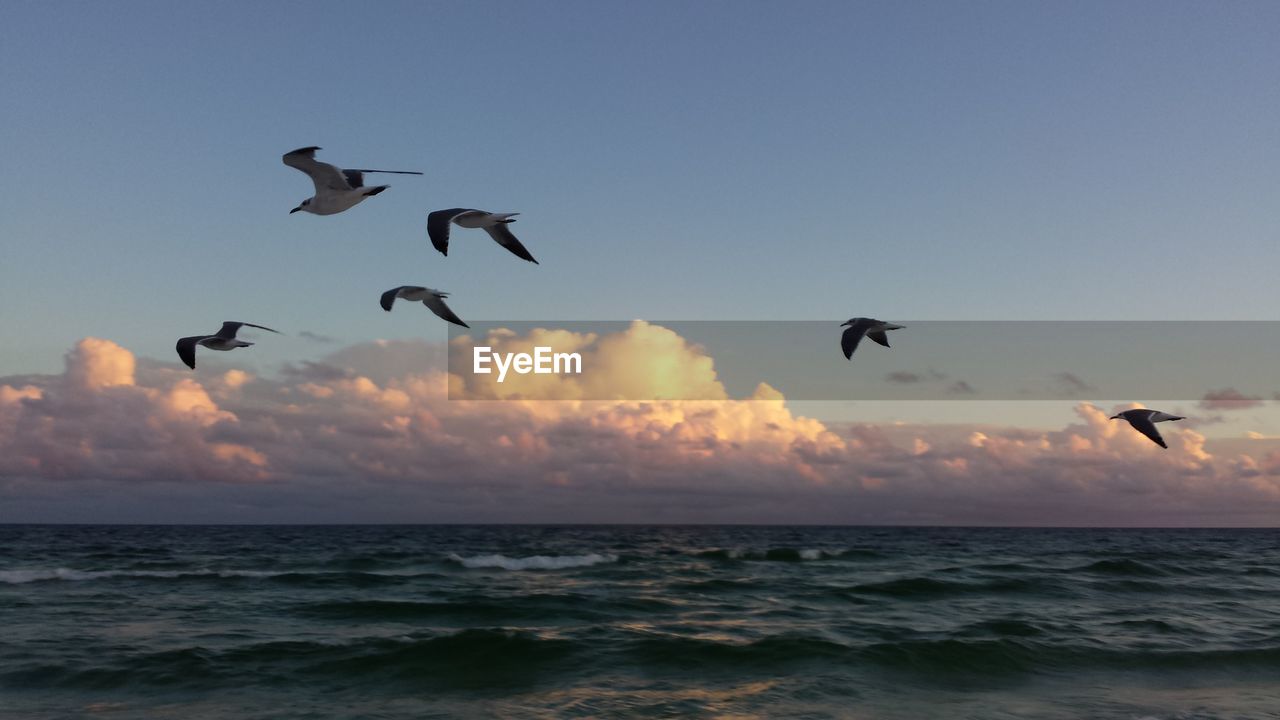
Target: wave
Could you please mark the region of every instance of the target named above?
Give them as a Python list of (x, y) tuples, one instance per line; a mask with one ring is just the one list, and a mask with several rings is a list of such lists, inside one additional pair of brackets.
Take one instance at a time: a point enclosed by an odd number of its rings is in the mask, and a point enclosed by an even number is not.
[(0, 582), (11, 584), (21, 584), (54, 580), (73, 581), (83, 581), (112, 578), (160, 578), (171, 579), (187, 577), (268, 577), (279, 573), (263, 571), (238, 570), (234, 571), (196, 570), (100, 570), (96, 571), (65, 568), (54, 568), (50, 569), (28, 569), (0, 571)]
[(578, 644), (568, 640), (543, 637), (529, 632), (500, 629), (468, 629), (450, 634), (363, 638), (347, 642), (275, 641), (215, 650), (199, 646), (154, 652), (142, 652), (114, 656), (104, 661), (82, 660), (56, 664), (37, 663), (0, 672), (0, 687), (111, 689), (130, 687), (209, 688), (249, 682), (287, 682), (301, 677), (326, 678), (347, 682), (354, 677), (367, 677), (380, 682), (396, 682), (438, 687), (441, 691), (476, 685), (488, 686), (526, 683), (543, 673), (555, 673), (561, 661), (578, 651)]
[(1101, 560), (1082, 566), (1068, 569), (1072, 572), (1086, 572), (1103, 575), (1146, 577), (1162, 577), (1177, 574), (1186, 574), (1180, 569), (1166, 569), (1136, 560), (1126, 559), (1113, 559)]
[(447, 556), (449, 560), (470, 569), (497, 568), (508, 570), (552, 570), (587, 567), (605, 563), (613, 563), (619, 560), (618, 555), (593, 553), (583, 555), (510, 557), (499, 554), (482, 555), (463, 557), (452, 553)]
[(0, 571), (0, 584), (22, 584), (55, 581), (87, 581), (108, 579), (207, 580), (262, 579), (293, 584), (314, 585), (343, 585), (350, 584), (361, 586), (400, 582), (404, 580), (439, 576), (433, 573), (415, 572), (362, 572), (319, 570), (194, 569), (166, 570), (121, 569), (105, 570), (81, 570), (62, 567), (45, 569), (21, 569)]
[(553, 624), (564, 621), (599, 622), (610, 619), (611, 615), (604, 610), (630, 610), (626, 607), (618, 608), (613, 601), (603, 604), (595, 603), (588, 595), (571, 594), (554, 594), (522, 595), (503, 600), (479, 596), (454, 598), (442, 600), (356, 600), (320, 602), (301, 605), (295, 610), (301, 615), (338, 621), (407, 622), (418, 620), (497, 624), (504, 624), (519, 621), (535, 621), (541, 624)]
[(968, 582), (941, 580), (925, 577), (911, 577), (880, 582), (860, 584), (847, 588), (848, 592), (859, 594), (880, 595), (904, 600), (919, 599), (930, 599), (944, 596), (974, 594), (1039, 593), (1063, 590), (1058, 584), (1032, 579), (1011, 578), (976, 582)]
[(861, 549), (839, 550), (830, 550), (811, 548), (799, 548), (781, 547), (764, 550), (755, 550), (732, 548), (719, 548), (707, 550), (697, 553), (696, 557), (721, 561), (760, 561), (793, 562), (838, 559), (875, 559), (883, 556), (875, 551)]
[(1105, 648), (1083, 642), (1067, 643), (1049, 638), (1035, 639), (1036, 626), (1016, 623), (980, 629), (1003, 637), (926, 639), (857, 643), (809, 634), (779, 634), (746, 642), (631, 630), (594, 633), (578, 638), (503, 628), (472, 628), (454, 632), (356, 638), (342, 641), (287, 640), (251, 643), (217, 649), (197, 646), (150, 652), (143, 651), (64, 657), (60, 663), (44, 660), (9, 664), (0, 674), (0, 687), (108, 690), (123, 687), (232, 687), (248, 682), (288, 683), (303, 679), (349, 683), (355, 678), (448, 690), (528, 684), (606, 667), (618, 670), (712, 674), (772, 673), (794, 671), (803, 667), (877, 669), (912, 676), (929, 683), (994, 682), (1033, 675), (1105, 669), (1156, 673), (1165, 678), (1170, 671), (1231, 674), (1252, 670), (1271, 674), (1280, 669), (1280, 646), (1213, 650)]

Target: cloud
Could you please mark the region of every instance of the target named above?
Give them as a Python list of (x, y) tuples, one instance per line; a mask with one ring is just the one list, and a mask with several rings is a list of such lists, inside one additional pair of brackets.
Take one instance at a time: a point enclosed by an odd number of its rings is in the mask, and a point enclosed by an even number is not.
[[(604, 335), (576, 333), (563, 330), (535, 329), (523, 337), (506, 330), (496, 330), (477, 340), (468, 335), (450, 341), (450, 397), (468, 399), (644, 400), (652, 399), (725, 400), (729, 397), (715, 374), (713, 359), (670, 329), (636, 320), (623, 332)], [(500, 382), (497, 373), (482, 375), (471, 372), (474, 347), (489, 347), (493, 353), (532, 353), (538, 346), (552, 348), (555, 352), (580, 354), (582, 371), (581, 375), (519, 375), (511, 372)]]
[[(84, 521), (327, 522), (761, 522), (955, 524), (1272, 524), (1280, 508), (1280, 455), (1262, 440), (1251, 441), (1257, 452), (1218, 455), (1196, 430), (1166, 423), (1167, 452), (1110, 416), (1117, 411), (1083, 403), (1056, 429), (912, 425), (830, 424), (797, 415), (764, 379), (748, 398), (730, 401), (706, 352), (663, 327), (638, 322), (623, 332), (604, 337), (565, 334), (554, 339), (592, 355), (600, 374), (514, 390), (506, 401), (452, 400), (443, 346), (419, 341), (369, 343), (341, 349), (316, 362), (289, 366), (276, 377), (257, 377), (241, 371), (184, 370), (136, 361), (131, 352), (110, 341), (85, 339), (69, 352), (63, 374), (0, 380), (0, 520), (70, 518)], [(706, 397), (695, 401), (585, 401), (598, 386)], [(494, 333), (483, 341), (514, 349), (549, 338), (546, 332), (522, 337)], [(666, 365), (661, 373), (646, 372), (640, 358)]]
[(885, 378), (886, 382), (902, 384), (913, 384), (928, 381), (939, 381), (947, 379), (947, 375), (931, 369), (924, 374), (906, 371), (895, 371), (886, 374)]
[(912, 384), (917, 383), (923, 380), (922, 376), (916, 373), (903, 371), (896, 371), (886, 374), (885, 378), (887, 382), (905, 384)]
[(1069, 395), (1075, 395), (1083, 393), (1095, 391), (1096, 388), (1073, 373), (1064, 371), (1053, 375), (1053, 379), (1060, 388)]
[(354, 376), (354, 372), (350, 369), (320, 362), (308, 361), (303, 361), (298, 365), (286, 363), (281, 370), (281, 375), (290, 379), (308, 381), (325, 381), (350, 378)]
[(1233, 388), (1225, 388), (1221, 390), (1210, 391), (1204, 395), (1199, 404), (1201, 408), (1208, 410), (1241, 410), (1260, 406), (1264, 404), (1263, 398), (1256, 396), (1246, 396)]
[(958, 380), (947, 387), (947, 392), (955, 394), (975, 394), (977, 391), (971, 384), (963, 380)]
[(299, 337), (318, 343), (325, 344), (332, 344), (337, 342), (337, 338), (305, 330), (298, 333)]
[(112, 386), (130, 386), (134, 384), (135, 360), (133, 354), (112, 341), (89, 337), (82, 340), (65, 356), (66, 370), (68, 381), (81, 388), (89, 391)]

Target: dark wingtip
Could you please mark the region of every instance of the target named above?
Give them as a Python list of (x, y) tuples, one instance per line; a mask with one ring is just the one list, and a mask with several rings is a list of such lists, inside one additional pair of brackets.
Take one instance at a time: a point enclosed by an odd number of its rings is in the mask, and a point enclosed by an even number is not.
[(309, 146), (307, 147), (299, 148), (289, 152), (285, 155), (290, 155), (300, 153), (312, 152), (317, 151), (323, 149), (318, 146)]

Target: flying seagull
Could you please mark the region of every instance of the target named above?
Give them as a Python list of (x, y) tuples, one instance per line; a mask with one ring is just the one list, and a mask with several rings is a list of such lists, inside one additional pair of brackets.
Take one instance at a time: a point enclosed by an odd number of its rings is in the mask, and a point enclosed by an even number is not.
[(848, 327), (843, 333), (841, 339), (841, 346), (846, 358), (851, 360), (852, 355), (864, 335), (884, 347), (890, 347), (885, 333), (890, 330), (901, 329), (905, 326), (895, 324), (868, 318), (853, 318), (841, 324)]
[(444, 299), (448, 297), (448, 293), (420, 286), (400, 286), (384, 292), (381, 296), (380, 303), (383, 309), (390, 312), (394, 302), (398, 298), (415, 302), (419, 300), (437, 316), (451, 323), (469, 328), (469, 325), (460, 319), (445, 303)]
[(194, 369), (196, 346), (200, 345), (213, 350), (224, 351), (229, 351), (236, 348), (252, 346), (254, 343), (240, 340), (235, 337), (240, 328), (246, 326), (266, 330), (278, 334), (280, 332), (264, 326), (249, 323), (230, 321), (225, 321), (217, 333), (212, 335), (193, 336), (181, 338), (177, 341), (176, 348), (178, 355), (187, 366)]
[(1168, 447), (1154, 424), (1158, 422), (1183, 420), (1183, 417), (1151, 409), (1132, 409), (1115, 414), (1109, 419), (1125, 419), (1132, 427), (1163, 448), (1167, 449)]
[(305, 200), (289, 213), (304, 211), (319, 215), (331, 215), (347, 210), (368, 197), (378, 194), (390, 186), (384, 185), (365, 187), (363, 181), (363, 173), (381, 173), (422, 175), (422, 172), (357, 169), (342, 169), (330, 164), (315, 160), (315, 152), (321, 148), (313, 146), (295, 150), (285, 154), (282, 159), (285, 165), (295, 168), (307, 174), (315, 184), (315, 195)]
[(464, 228), (482, 228), (498, 243), (520, 258), (538, 264), (538, 262), (510, 231), (506, 225), (515, 221), (511, 218), (520, 213), (491, 213), (479, 210), (462, 208), (454, 208), (431, 212), (428, 216), (428, 233), (434, 247), (447, 257), (449, 240), (450, 223), (455, 223)]

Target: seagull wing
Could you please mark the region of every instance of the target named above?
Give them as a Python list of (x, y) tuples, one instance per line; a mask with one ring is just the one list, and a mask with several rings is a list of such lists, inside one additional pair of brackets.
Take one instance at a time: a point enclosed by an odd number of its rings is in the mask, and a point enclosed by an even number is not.
[(348, 179), (340, 169), (333, 165), (317, 161), (314, 156), (319, 147), (313, 146), (292, 151), (282, 156), (283, 163), (305, 173), (312, 179), (315, 186), (316, 195), (328, 192), (340, 192), (354, 189)]
[(469, 325), (460, 319), (447, 305), (439, 295), (430, 295), (422, 301), (435, 315), (449, 322), (460, 326), (469, 328)]
[(404, 286), (400, 286), (389, 290), (383, 293), (380, 298), (380, 306), (386, 311), (390, 312), (397, 297), (399, 292)]
[(454, 208), (431, 212), (428, 216), (428, 233), (434, 247), (447, 257), (450, 229), (450, 224), (455, 217), (464, 213), (477, 211), (464, 208)]
[(197, 343), (202, 340), (210, 336), (201, 335), (203, 336), (192, 336), (179, 339), (176, 344), (176, 349), (177, 353), (183, 362), (191, 369), (195, 369), (195, 356)]
[(225, 339), (234, 339), (239, 329), (246, 326), (266, 330), (280, 335), (279, 331), (263, 326), (250, 323), (234, 321), (224, 321), (221, 328), (214, 336)]
[(342, 173), (352, 173), (356, 174), (371, 173), (396, 174), (401, 174), (424, 175), (424, 173), (419, 171), (396, 171), (373, 169), (345, 169)]
[(394, 301), (398, 298), (403, 297), (402, 293), (422, 292), (426, 290), (426, 287), (416, 286), (399, 286), (383, 293), (379, 302), (385, 311), (391, 311)]
[(353, 189), (363, 187), (363, 171), (357, 170), (344, 169), (341, 172), (349, 186)]
[(1142, 415), (1132, 414), (1126, 414), (1125, 417), (1132, 427), (1144, 435), (1163, 448), (1167, 449), (1168, 447), (1152, 421), (1150, 412)]
[(890, 347), (885, 331), (872, 331), (866, 333), (866, 337), (867, 337), (878, 344), (886, 347)]
[(505, 223), (496, 225), (485, 228), (486, 232), (498, 243), (520, 258), (534, 263), (539, 264), (524, 246), (511, 232)]
[(841, 347), (847, 360), (851, 358), (865, 332), (865, 326), (861, 323), (857, 323), (848, 327), (843, 333), (841, 339)]

